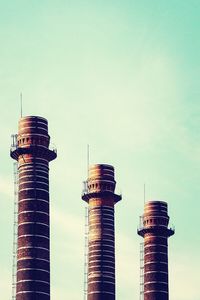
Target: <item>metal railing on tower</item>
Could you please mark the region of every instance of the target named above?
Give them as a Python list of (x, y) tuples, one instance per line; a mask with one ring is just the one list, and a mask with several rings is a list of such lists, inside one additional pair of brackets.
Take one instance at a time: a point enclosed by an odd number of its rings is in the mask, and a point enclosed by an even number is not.
[(140, 244), (140, 298), (138, 299), (143, 300), (144, 298), (144, 244), (142, 241)]
[(14, 162), (13, 166), (14, 178), (14, 211), (13, 230), (13, 256), (12, 275), (12, 300), (15, 300), (16, 298), (16, 284), (17, 266), (17, 244), (18, 226), (18, 179), (18, 162)]
[(84, 258), (84, 300), (88, 299), (87, 298), (88, 286), (88, 236), (89, 228), (88, 211), (88, 207), (85, 207), (85, 241)]

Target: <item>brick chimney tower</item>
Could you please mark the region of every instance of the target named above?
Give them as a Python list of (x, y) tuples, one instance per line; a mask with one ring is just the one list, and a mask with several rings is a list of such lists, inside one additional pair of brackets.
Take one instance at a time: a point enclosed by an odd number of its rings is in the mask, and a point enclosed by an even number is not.
[(16, 300), (50, 300), (50, 238), (49, 225), (50, 221), (49, 216), (49, 162), (55, 159), (57, 155), (55, 150), (49, 148), (50, 137), (48, 134), (48, 124), (46, 119), (36, 116), (26, 116), (19, 119), (19, 128), (15, 143), (16, 144), (12, 145), (10, 156), (18, 162), (19, 186), (18, 191), (18, 221), (17, 244), (17, 267)]
[(141, 222), (140, 227), (138, 230), (138, 234), (144, 238), (144, 300), (169, 300), (168, 277), (168, 238), (174, 234), (174, 229), (168, 227), (169, 221), (168, 211), (167, 207), (167, 203), (162, 201), (150, 201), (146, 203), (145, 202), (144, 213), (141, 218)]
[(121, 198), (121, 196), (114, 194), (116, 182), (114, 178), (114, 169), (112, 166), (105, 164), (98, 164), (90, 166), (89, 170), (89, 175), (86, 184), (86, 190), (81, 198), (89, 204), (89, 218), (88, 263), (88, 277), (87, 300), (115, 300), (115, 238), (114, 215), (114, 206)]

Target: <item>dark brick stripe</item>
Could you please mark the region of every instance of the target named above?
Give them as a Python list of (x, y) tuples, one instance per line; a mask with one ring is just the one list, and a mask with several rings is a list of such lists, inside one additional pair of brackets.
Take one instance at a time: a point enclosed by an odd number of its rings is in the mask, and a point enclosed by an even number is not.
[(30, 199), (28, 198), (33, 198), (38, 199), (36, 198), (47, 200), (49, 200), (49, 194), (46, 190), (38, 189), (32, 189), (28, 190), (24, 190), (19, 192), (19, 200), (26, 199), (26, 198)]
[(19, 282), (21, 280), (26, 280), (28, 279), (33, 281), (38, 280), (47, 281), (45, 282), (50, 282), (50, 276), (49, 272), (46, 272), (46, 270), (39, 269), (35, 269), (25, 268), (23, 269), (18, 269), (17, 274), (17, 281)]
[(49, 226), (46, 224), (40, 224), (36, 223), (26, 224), (22, 223), (24, 224), (19, 224), (18, 229), (18, 236), (20, 236), (26, 234), (41, 234), (46, 236), (49, 237)]
[(27, 281), (21, 281), (17, 283), (17, 292), (26, 292), (33, 291), (42, 292), (48, 294), (50, 293), (50, 287), (48, 282), (42, 281), (31, 281), (25, 280)]
[(36, 247), (49, 248), (49, 239), (45, 238), (41, 236), (26, 236), (22, 237), (18, 237), (18, 247), (22, 247), (29, 246), (33, 247), (36, 246)]
[(157, 245), (153, 244), (149, 244), (147, 248), (146, 246), (144, 249), (144, 252), (145, 254), (151, 252), (166, 252), (167, 254), (167, 247), (168, 246), (159, 244)]
[(158, 261), (151, 261), (151, 263), (146, 262), (145, 265), (145, 272), (154, 271), (159, 271), (157, 272), (162, 271), (166, 272), (168, 271), (168, 267), (167, 263), (165, 263)]
[[(115, 293), (115, 285), (114, 283), (112, 284), (108, 282), (107, 283), (105, 279), (103, 280), (106, 282), (99, 281), (101, 282), (95, 281), (97, 282), (93, 282), (88, 285), (88, 293), (92, 292), (94, 293), (96, 291), (102, 291), (100, 292), (106, 291), (111, 293)], [(102, 294), (104, 294), (103, 292)]]
[(145, 271), (144, 278), (145, 282), (149, 282), (160, 281), (165, 282), (167, 285), (168, 281), (168, 275), (166, 271), (164, 272), (165, 271), (160, 272), (162, 271), (148, 271), (150, 272)]
[(162, 300), (166, 300), (170, 299), (168, 297), (168, 291), (166, 292), (167, 291), (157, 290), (148, 290), (148, 291), (144, 293), (145, 300), (150, 300), (155, 299)]
[(24, 168), (20, 170), (19, 176), (19, 180), (22, 180), (20, 179), (26, 176), (30, 176), (34, 177), (41, 176), (48, 176), (48, 170), (49, 172), (48, 168), (41, 168), (43, 169), (39, 168), (39, 169), (34, 168), (30, 167), (32, 168)]
[(48, 178), (44, 173), (41, 177), (41, 175), (36, 175), (33, 174), (29, 175), (24, 175), (20, 177), (22, 178), (19, 178), (19, 183), (21, 188), (21, 184), (28, 182), (33, 182), (37, 181), (42, 182), (49, 184), (49, 182)]
[(110, 249), (110, 248), (114, 248), (114, 241), (108, 240), (104, 241), (106, 240), (102, 240), (100, 241), (90, 241), (89, 244), (89, 248), (91, 248), (95, 249), (95, 247), (99, 247), (106, 248), (106, 247)]
[(35, 199), (31, 200), (30, 199), (26, 201), (22, 201), (20, 202), (19, 200), (18, 208), (19, 212), (26, 211), (38, 210), (48, 212), (49, 208), (49, 202), (40, 200), (39, 199)]
[(38, 211), (36, 212), (31, 212), (23, 211), (25, 212), (20, 213), (18, 217), (18, 223), (21, 224), (19, 223), (30, 222), (37, 222), (49, 224), (49, 216), (46, 212), (44, 213)]
[(49, 261), (41, 259), (35, 259), (34, 257), (32, 258), (28, 257), (30, 258), (25, 258), (17, 261), (17, 268), (20, 269), (29, 268), (44, 269), (49, 271), (50, 269)]
[(22, 248), (18, 249), (18, 258), (33, 257), (36, 259), (44, 259), (49, 260), (49, 246), (48, 244), (46, 248), (44, 247), (39, 247), (41, 248), (35, 247), (27, 247), (27, 245), (25, 246), (21, 246), (25, 248)]
[(168, 262), (168, 258), (166, 253), (160, 253), (156, 252), (154, 253), (150, 253), (145, 255), (145, 262), (156, 261), (160, 262), (160, 261), (164, 262)]
[(35, 127), (37, 126), (32, 127), (34, 126), (29, 127), (28, 124), (24, 124), (23, 129), (22, 127), (23, 133), (24, 134), (28, 134), (26, 135), (35, 134), (47, 135), (47, 126), (43, 126), (45, 125), (41, 123), (40, 126)]
[(163, 283), (164, 282), (160, 282), (156, 281), (158, 282), (146, 282), (144, 283), (145, 291), (148, 290), (146, 291), (160, 290), (166, 292), (168, 291), (168, 286), (167, 282)]

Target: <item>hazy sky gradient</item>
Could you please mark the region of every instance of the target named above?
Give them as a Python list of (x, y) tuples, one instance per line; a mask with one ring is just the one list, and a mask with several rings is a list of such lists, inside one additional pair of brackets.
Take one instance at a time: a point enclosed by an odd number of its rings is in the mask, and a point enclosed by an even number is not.
[(0, 1), (0, 79), (1, 133), (0, 204), (1, 215), (0, 222), (0, 236), (3, 243), (0, 250), (0, 264), (1, 268), (0, 283), (1, 296), (3, 300), (11, 299), (13, 199), (13, 186), (12, 161), (9, 157), (10, 135), (17, 132), (17, 123), (20, 115), (19, 94), (23, 92), (23, 115), (42, 115), (49, 120), (49, 132), (58, 149), (58, 159), (50, 164), (51, 217), (51, 268), (52, 300), (70, 299), (75, 300), (83, 299), (84, 229), (84, 204), (81, 200), (82, 181), (86, 179), (86, 144), (90, 144), (90, 163), (109, 163), (115, 166), (118, 193), (122, 191), (123, 199), (116, 207), (117, 300), (139, 300), (139, 244), (142, 240), (136, 233), (139, 216), (143, 211), (143, 186), (146, 182), (146, 198), (168, 201), (171, 221), (176, 227), (176, 235), (169, 240), (170, 300), (200, 300), (200, 292), (198, 287), (200, 263), (199, 253), (200, 247), (199, 229), (200, 189), (199, 182), (200, 168), (199, 115), (200, 83), (200, 41), (199, 36), (200, 2), (195, 0), (185, 1), (176, 0), (170, 1), (155, 0), (135, 1), (103, 1), (49, 1), (17, 0), (15, 1)]

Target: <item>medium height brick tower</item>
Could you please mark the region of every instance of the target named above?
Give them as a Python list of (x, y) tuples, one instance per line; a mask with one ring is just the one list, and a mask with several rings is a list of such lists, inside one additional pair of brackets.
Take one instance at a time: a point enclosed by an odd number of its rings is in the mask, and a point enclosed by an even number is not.
[(150, 201), (145, 204), (144, 213), (142, 217), (142, 222), (141, 226), (138, 230), (138, 234), (144, 238), (144, 300), (169, 300), (168, 283), (168, 238), (175, 233), (172, 228), (168, 228), (169, 218), (167, 208), (167, 203), (162, 201)]
[(114, 219), (114, 206), (121, 198), (121, 196), (114, 193), (116, 183), (114, 177), (114, 169), (112, 166), (104, 164), (99, 164), (89, 167), (89, 174), (87, 182), (87, 189), (81, 198), (89, 204), (89, 220), (88, 263), (88, 279), (87, 300), (115, 300), (115, 242)]
[(19, 182), (18, 203), (18, 229), (17, 252), (17, 277), (16, 300), (50, 300), (50, 251), (49, 219), (49, 162), (57, 157), (56, 150), (50, 150), (49, 147), (50, 138), (48, 134), (48, 125), (47, 120), (41, 117), (31, 116), (20, 118), (19, 125), (19, 129), (15, 146), (11, 150), (11, 157), (18, 161)]

